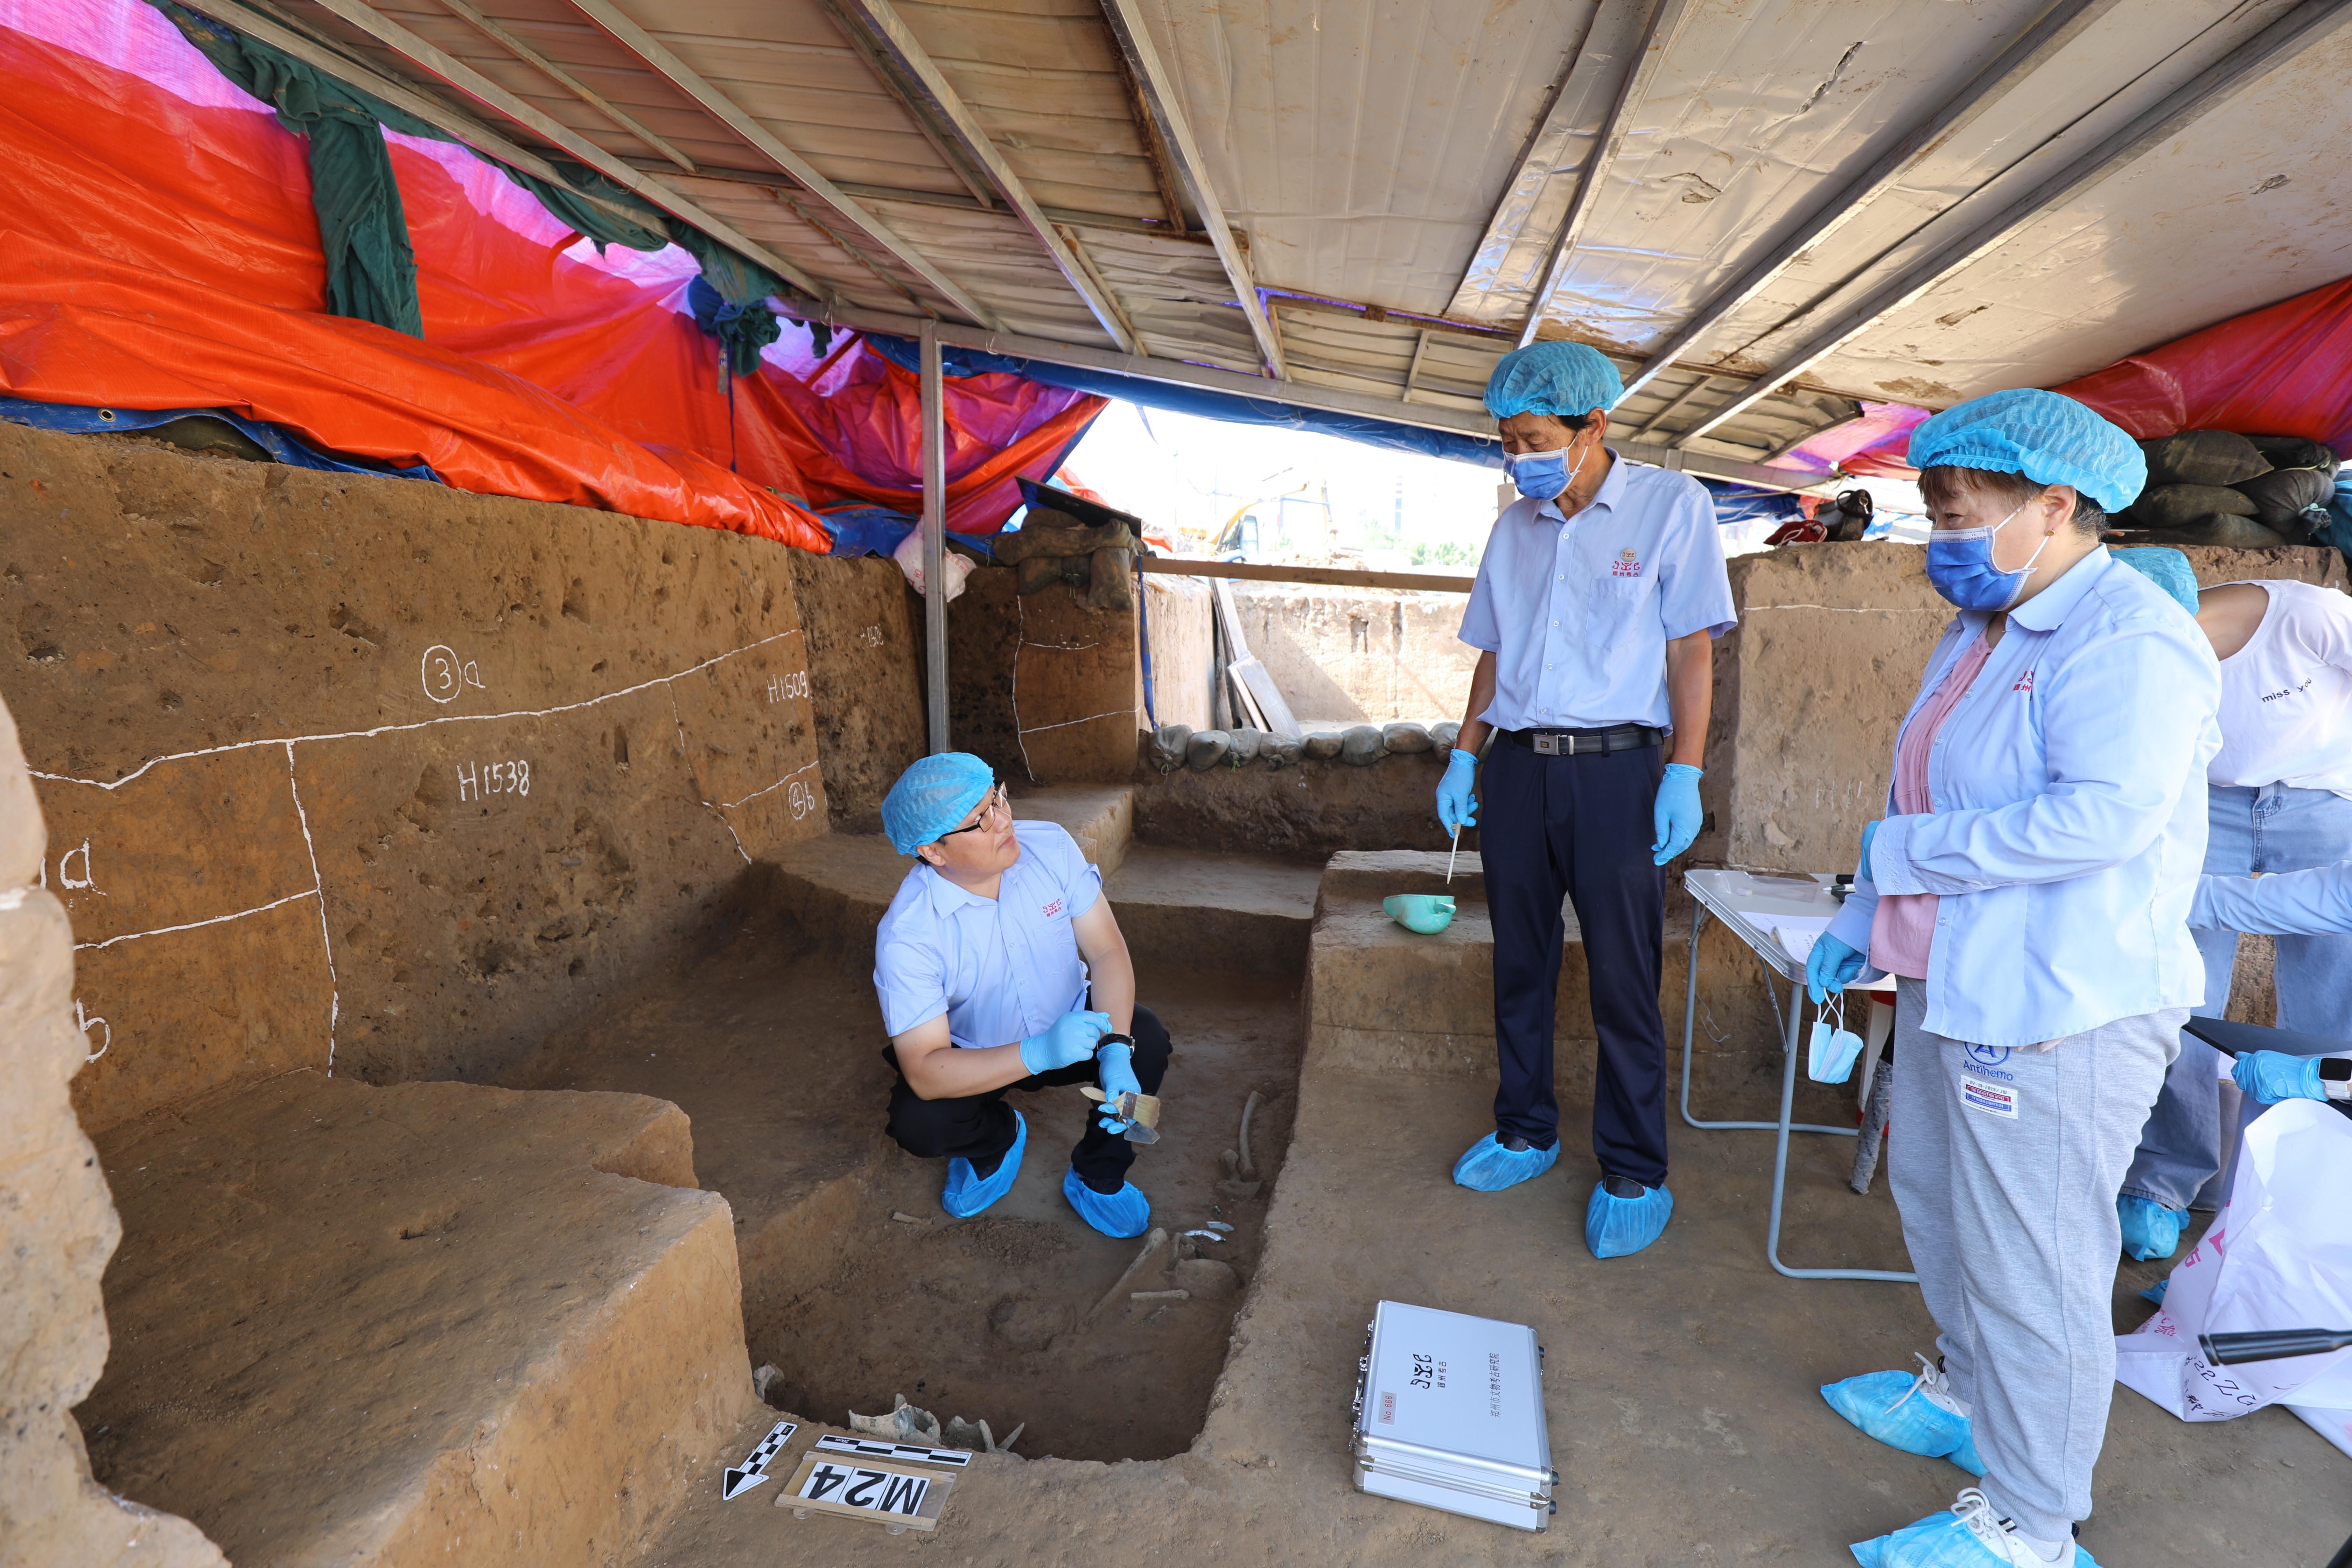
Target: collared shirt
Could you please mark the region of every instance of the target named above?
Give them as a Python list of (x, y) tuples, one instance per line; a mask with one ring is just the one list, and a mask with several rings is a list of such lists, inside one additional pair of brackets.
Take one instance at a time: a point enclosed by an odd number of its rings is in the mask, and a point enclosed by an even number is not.
[(1461, 642), (1496, 655), (1495, 700), (1480, 717), (1496, 728), (1602, 728), (1631, 723), (1670, 727), (1664, 655), (1666, 642), (1703, 629), (1719, 637), (1738, 620), (1710, 496), (1689, 476), (1630, 461), (1612, 453), (1613, 461), (1591, 503), (1573, 519), (1565, 519), (1555, 501), (1518, 500), (1504, 511), (1490, 535), (1459, 633)]
[[(1929, 1032), (1992, 1047), (2019, 1047), (2063, 1038), (2125, 1017), (2202, 1003), (2205, 973), (2187, 924), (2206, 847), (2206, 766), (2218, 749), (2219, 668), (2209, 641), (2189, 615), (2142, 574), (2113, 563), (2102, 546), (2010, 616), (2003, 638), (1937, 735), (1928, 762), (1931, 813), (1886, 816), (1875, 832), (1868, 873), (1875, 886), (1848, 898), (1830, 929), (1841, 941), (1865, 952), (1877, 893), (1940, 894), (1926, 984)], [(1907, 730), (1964, 649), (1981, 636), (1989, 616), (1964, 611), (1945, 629), (1904, 727)]]
[(1047, 821), (1016, 821), (1018, 858), (1002, 875), (996, 899), (985, 899), (964, 889), (922, 862), (907, 876), (877, 927), (874, 979), (887, 1034), (896, 1037), (945, 1013), (954, 1047), (983, 1048), (1013, 1043), (1036, 1034), (1084, 1002), (1089, 980), (1071, 924), (1100, 897), (1100, 877), (1065, 828)]

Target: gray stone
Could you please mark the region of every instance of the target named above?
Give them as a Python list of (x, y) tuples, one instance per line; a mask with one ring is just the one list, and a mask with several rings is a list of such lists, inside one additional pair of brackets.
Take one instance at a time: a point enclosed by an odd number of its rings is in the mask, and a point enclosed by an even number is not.
[(1412, 754), (1429, 752), (1432, 748), (1432, 734), (1423, 725), (1412, 721), (1398, 721), (1386, 725), (1381, 733), (1387, 752), (1393, 754)]
[(1267, 768), (1276, 770), (1298, 764), (1302, 756), (1302, 742), (1299, 738), (1276, 735), (1269, 737), (1261, 752), (1261, 759)]
[(1223, 760), (1231, 745), (1231, 738), (1224, 731), (1211, 730), (1197, 732), (1191, 736), (1187, 746), (1186, 762), (1192, 771), (1206, 772), (1215, 767)]
[(1170, 773), (1186, 761), (1189, 743), (1194, 733), (1190, 727), (1182, 724), (1171, 724), (1159, 727), (1153, 733), (1150, 746), (1150, 756), (1152, 765), (1162, 773)]
[(1430, 734), (1433, 748), (1442, 751), (1450, 750), (1457, 742), (1461, 726), (1457, 721), (1445, 721), (1431, 727)]
[(1257, 760), (1265, 742), (1273, 738), (1268, 732), (1250, 728), (1241, 728), (1231, 731), (1229, 750), (1225, 760), (1229, 765), (1237, 769), (1249, 766)]
[(1377, 762), (1384, 754), (1385, 747), (1381, 729), (1367, 724), (1350, 727), (1340, 735), (1339, 760), (1349, 765), (1368, 766)]
[(1339, 756), (1341, 749), (1341, 736), (1336, 731), (1315, 731), (1303, 736), (1300, 742), (1302, 757), (1310, 760), (1330, 760)]

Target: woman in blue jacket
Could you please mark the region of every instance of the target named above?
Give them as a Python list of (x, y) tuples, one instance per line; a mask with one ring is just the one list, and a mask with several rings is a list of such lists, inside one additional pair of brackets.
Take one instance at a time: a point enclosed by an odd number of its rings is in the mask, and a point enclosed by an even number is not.
[(1958, 606), (1898, 736), (1888, 815), (1864, 829), (1858, 889), (1812, 952), (1808, 976), (1816, 1000), (1870, 971), (1897, 976), (1896, 1083), (1888, 1173), (1942, 1356), (1916, 1377), (1885, 1371), (1829, 1386), (1824, 1395), (1864, 1432), (1913, 1452), (1947, 1456), (1983, 1478), (1949, 1510), (1853, 1549), (1863, 1568), (1981, 1568), (2084, 1563), (2072, 1527), (2091, 1512), (2092, 1470), (2103, 1443), (2115, 1372), (2109, 1300), (2121, 1237), (2115, 1199), (2205, 975), (2187, 922), (2205, 848), (2205, 764), (2218, 748), (2219, 669), (2209, 642), (2179, 604), (2098, 544), (2104, 512), (2129, 504), (2146, 480), (2143, 455), (2126, 433), (2069, 398), (2022, 389), (1962, 403), (1920, 425), (1909, 446), (1932, 516), (1925, 568), (1937, 591)]

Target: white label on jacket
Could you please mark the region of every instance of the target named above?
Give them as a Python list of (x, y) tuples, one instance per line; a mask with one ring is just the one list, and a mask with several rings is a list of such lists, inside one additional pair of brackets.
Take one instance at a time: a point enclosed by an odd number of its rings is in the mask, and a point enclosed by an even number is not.
[(1963, 1075), (1959, 1081), (1959, 1096), (1965, 1106), (1986, 1113), (2011, 1119), (2018, 1118), (2017, 1090), (2011, 1086), (1989, 1082), (1971, 1076)]

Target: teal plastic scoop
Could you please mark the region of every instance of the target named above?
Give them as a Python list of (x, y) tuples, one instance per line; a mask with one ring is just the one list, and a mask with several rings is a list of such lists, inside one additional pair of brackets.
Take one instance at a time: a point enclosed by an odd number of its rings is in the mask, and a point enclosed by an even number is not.
[(1455, 912), (1455, 901), (1453, 897), (1441, 895), (1408, 894), (1391, 896), (1383, 900), (1383, 908), (1389, 916), (1411, 931), (1423, 934), (1434, 934), (1447, 929)]

